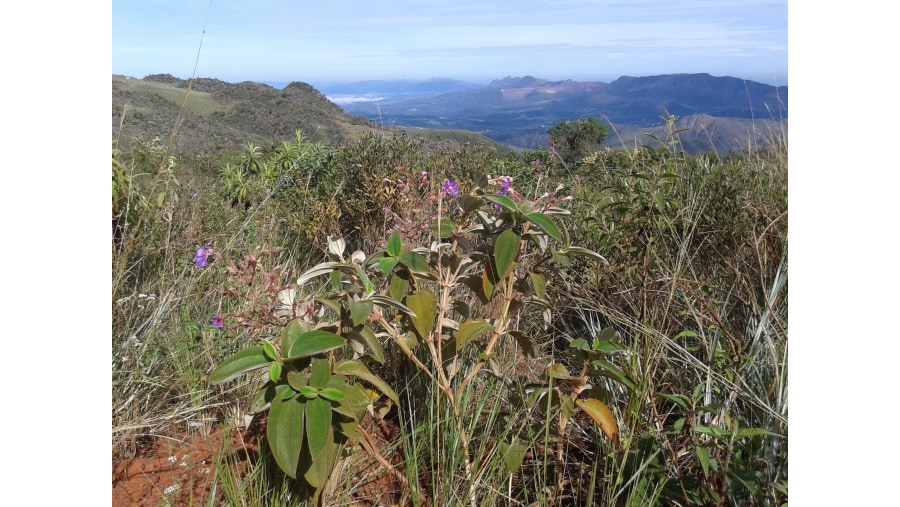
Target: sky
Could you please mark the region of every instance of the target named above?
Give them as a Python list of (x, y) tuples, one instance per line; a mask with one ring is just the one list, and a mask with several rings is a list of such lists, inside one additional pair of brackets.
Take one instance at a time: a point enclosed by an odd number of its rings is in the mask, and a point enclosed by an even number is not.
[(112, 72), (138, 78), (165, 72), (180, 78), (209, 77), (229, 82), (250, 81), (285, 84), (297, 80), (312, 84), (377, 79), (426, 79), (440, 77), (483, 83), (509, 76), (532, 76), (553, 80), (565, 79), (611, 81), (621, 76), (642, 76), (677, 73), (709, 73), (716, 76), (733, 76), (773, 85), (788, 84), (788, 0), (694, 0), (677, 2), (658, 0), (452, 0), (380, 1), (220, 0), (112, 0)]

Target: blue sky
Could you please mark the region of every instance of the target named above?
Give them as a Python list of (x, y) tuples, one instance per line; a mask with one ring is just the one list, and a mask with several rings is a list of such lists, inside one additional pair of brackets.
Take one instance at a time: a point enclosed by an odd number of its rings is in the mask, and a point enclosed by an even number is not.
[(154, 73), (169, 73), (181, 78), (196, 76), (236, 81), (323, 83), (354, 80), (445, 77), (483, 83), (501, 77), (531, 75), (542, 78), (610, 81), (622, 75), (637, 76), (701, 72), (745, 78), (768, 84), (788, 84), (788, 0), (739, 1), (725, 0), (658, 1), (506, 0), (328, 1), (270, 0), (112, 0), (112, 72), (140, 78)]

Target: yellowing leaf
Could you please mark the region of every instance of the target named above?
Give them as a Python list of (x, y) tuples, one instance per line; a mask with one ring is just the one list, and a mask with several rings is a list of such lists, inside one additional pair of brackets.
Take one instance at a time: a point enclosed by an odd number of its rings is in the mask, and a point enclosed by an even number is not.
[(619, 443), (617, 425), (615, 419), (605, 404), (598, 400), (591, 398), (585, 400), (577, 400), (576, 404), (586, 412), (598, 425), (601, 429), (613, 442), (617, 449), (619, 448)]

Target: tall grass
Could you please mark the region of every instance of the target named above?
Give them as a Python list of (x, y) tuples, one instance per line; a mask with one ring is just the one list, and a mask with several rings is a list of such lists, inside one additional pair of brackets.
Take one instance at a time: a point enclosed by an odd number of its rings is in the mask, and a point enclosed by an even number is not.
[[(249, 303), (222, 290), (233, 286), (225, 260), (282, 247), (264, 259), (261, 270), (279, 273), (278, 286), (291, 284), (302, 271), (322, 260), (326, 236), (344, 236), (351, 250), (383, 248), (384, 234), (429, 205), (414, 183), (423, 170), (433, 182), (450, 178), (463, 184), (481, 173), (513, 175), (516, 188), (530, 190), (562, 184), (573, 193), (571, 233), (577, 243), (606, 256), (610, 267), (574, 262), (564, 285), (552, 292), (557, 304), (548, 328), (539, 314), (519, 313), (517, 324), (538, 341), (537, 358), (528, 358), (512, 340), (504, 346), (500, 368), (539, 382), (542, 366), (552, 361), (580, 369), (570, 346), (579, 337), (592, 341), (611, 329), (620, 347), (604, 357), (608, 367), (591, 370), (590, 385), (615, 416), (621, 442), (618, 449), (582, 411), (561, 420), (558, 406), (548, 403), (527, 404), (532, 387), (479, 373), (461, 397), (473, 475), (460, 475), (465, 458), (458, 429), (445, 400), (400, 355), (389, 352), (383, 373), (398, 390), (401, 403), (378, 412), (376, 418), (399, 427), (399, 436), (379, 449), (394, 470), (371, 462), (359, 448), (346, 450), (339, 460), (323, 503), (336, 506), (362, 502), (360, 485), (380, 473), (393, 473), (398, 490), (391, 498), (418, 505), (783, 505), (787, 500), (788, 373), (787, 368), (787, 139), (742, 154), (689, 156), (664, 139), (662, 148), (596, 152), (572, 168), (542, 160), (540, 165), (468, 146), (430, 150), (407, 138), (387, 140), (372, 136), (341, 146), (313, 145), (299, 134), (294, 140), (195, 163), (174, 159), (156, 143), (136, 142), (129, 153), (113, 153), (114, 214), (112, 284), (113, 459), (135, 455), (151, 437), (180, 438), (189, 423), (228, 429), (242, 426), (259, 379), (212, 388), (203, 379), (210, 369), (269, 329), (232, 325), (220, 332), (209, 320), (213, 314), (241, 314)], [(247, 474), (235, 474), (225, 459), (217, 463), (215, 484), (232, 505), (296, 505), (301, 494), (263, 456)], [(193, 265), (194, 249), (209, 244), (222, 255), (205, 270)], [(236, 180), (247, 192), (234, 193)]]

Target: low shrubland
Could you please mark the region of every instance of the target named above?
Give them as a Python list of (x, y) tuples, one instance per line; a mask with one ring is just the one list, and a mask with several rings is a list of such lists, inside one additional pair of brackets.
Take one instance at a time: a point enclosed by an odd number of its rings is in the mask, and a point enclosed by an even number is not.
[[(383, 139), (373, 134), (339, 145), (314, 144), (302, 135), (266, 148), (248, 142), (241, 152), (181, 161), (157, 141), (132, 140), (128, 152), (113, 149), (112, 292), (113, 461), (133, 456), (150, 437), (178, 438), (190, 429), (242, 428), (251, 417), (267, 419), (267, 444), (250, 474), (229, 473), (227, 459), (218, 464), (224, 502), (231, 505), (367, 504), (356, 487), (362, 462), (373, 462), (401, 485), (396, 501), (416, 505), (777, 505), (787, 503), (787, 136), (766, 148), (731, 154), (690, 156), (678, 148), (676, 131), (653, 147), (619, 152), (599, 146), (571, 160), (553, 148), (504, 155), (472, 145), (430, 146), (405, 136)], [(399, 431), (387, 445), (375, 445), (372, 421), (389, 421)]]

